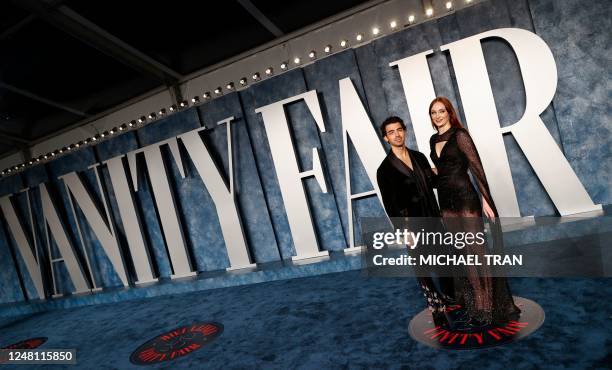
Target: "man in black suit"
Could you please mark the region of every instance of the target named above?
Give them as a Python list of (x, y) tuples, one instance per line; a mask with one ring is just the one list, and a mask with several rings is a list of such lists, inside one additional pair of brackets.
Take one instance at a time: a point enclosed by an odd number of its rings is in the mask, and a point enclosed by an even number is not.
[(440, 217), (440, 212), (433, 191), (435, 184), (435, 175), (423, 153), (409, 149), (405, 145), (405, 138), (406, 126), (400, 117), (392, 116), (383, 121), (380, 127), (381, 133), (385, 141), (391, 145), (391, 149), (386, 157), (377, 170), (377, 180), (386, 212), (389, 217)]
[[(406, 126), (400, 117), (392, 116), (383, 121), (380, 127), (382, 137), (392, 148), (377, 170), (377, 180), (382, 197), (386, 213), (390, 217), (395, 228), (417, 232), (422, 230), (440, 232), (444, 231), (440, 220), (440, 211), (433, 191), (436, 176), (425, 156), (421, 152), (409, 149), (405, 145)], [(431, 269), (421, 267), (415, 269), (418, 281), (422, 288), (436, 325), (450, 326), (447, 313), (447, 306), (452, 303), (453, 281), (452, 277), (445, 277), (439, 278), (439, 289), (431, 275)], [(410, 252), (418, 254), (439, 253), (440, 251), (431, 250), (432, 246), (426, 246)]]

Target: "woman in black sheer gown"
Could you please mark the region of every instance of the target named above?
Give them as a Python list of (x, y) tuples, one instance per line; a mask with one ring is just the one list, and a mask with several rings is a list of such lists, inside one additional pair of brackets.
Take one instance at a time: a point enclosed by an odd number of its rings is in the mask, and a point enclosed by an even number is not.
[[(461, 126), (454, 108), (447, 98), (439, 97), (432, 101), (429, 110), (432, 124), (437, 133), (430, 138), (431, 158), (437, 169), (438, 196), (441, 214), (448, 231), (455, 232), (484, 232), (483, 214), (490, 220), (493, 249), (499, 254), (502, 250), (502, 236), (496, 208), (491, 196), (480, 158), (468, 131)], [(463, 307), (465, 314), (457, 325), (469, 328), (505, 322), (518, 318), (520, 311), (514, 303), (507, 281), (504, 277), (493, 277), (490, 268), (483, 264), (482, 266), (467, 266), (455, 273), (455, 302)], [(486, 243), (473, 242), (461, 249), (457, 249), (456, 253), (479, 255), (481, 262), (488, 247)], [(482, 197), (482, 204), (468, 174), (469, 169)]]

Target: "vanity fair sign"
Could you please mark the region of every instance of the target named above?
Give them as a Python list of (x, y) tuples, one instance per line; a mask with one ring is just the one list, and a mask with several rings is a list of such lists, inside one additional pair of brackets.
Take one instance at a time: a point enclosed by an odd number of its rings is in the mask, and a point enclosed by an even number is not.
[[(203, 269), (193, 265), (193, 242), (189, 243), (184, 232), (190, 220), (180, 211), (187, 206), (177, 199), (171, 168), (177, 168), (180, 176), (179, 182), (189, 177), (185, 170), (187, 161), (191, 162), (213, 204), (225, 247), (229, 270), (253, 267), (257, 261), (249, 243), (258, 226), (246, 230), (251, 218), (243, 213), (237, 198), (250, 189), (236, 181), (240, 176), (233, 157), (241, 143), (235, 142), (232, 132), (239, 122), (231, 116), (217, 122), (227, 133), (227, 172), (222, 166), (202, 136), (206, 128), (201, 127), (102, 161), (89, 167), (86, 172), (94, 175), (94, 183), (84, 181), (84, 173), (74, 171), (59, 176), (56, 182), (68, 196), (67, 208), (46, 182), (0, 198), (7, 239), (13, 246), (23, 281), (31, 282), (34, 289), (26, 289), (26, 299), (44, 299), (68, 293), (82, 293), (100, 289), (91, 262), (94, 249), (106, 256), (122, 286), (157, 281), (155, 257), (152, 253), (136, 199), (144, 184), (151, 193), (172, 272), (171, 278), (190, 277)], [(501, 217), (521, 216), (503, 135), (512, 135), (559, 213), (565, 215), (602, 209), (595, 204), (540, 117), (552, 101), (557, 85), (557, 68), (551, 50), (537, 34), (519, 28), (499, 28), (440, 46), (440, 52), (449, 52), (466, 121), (480, 155)], [(321, 140), (330, 135), (321, 102), (321, 93), (314, 89), (257, 107), (251, 113), (260, 115), (267, 142), (259, 142), (260, 135), (250, 134), (253, 147), (268, 145), (282, 202), (280, 206), (265, 198), (268, 208), (283, 209), (293, 246), (293, 261), (328, 255), (317, 218), (322, 216), (313, 212), (313, 202), (318, 202), (317, 193), (332, 195), (342, 219), (347, 221), (342, 242), (347, 249), (356, 246), (353, 204), (364, 197), (380, 198), (375, 172), (386, 154), (377, 130), (378, 122), (373, 122), (351, 77), (338, 79), (341, 146), (337, 152), (343, 154), (335, 158), (316, 147), (304, 148), (294, 133), (294, 126), (305, 124), (287, 113), (292, 105), (304, 104)], [(519, 65), (526, 98), (525, 111), (516, 123), (501, 127), (481, 43), (490, 38), (504, 39), (514, 52)], [(405, 96), (418, 149), (429, 154), (429, 138), (433, 132), (426, 108), (436, 95), (427, 59), (435, 51), (427, 50), (389, 63), (387, 69), (397, 69), (403, 91), (394, 91)], [(355, 175), (349, 165), (351, 149), (355, 153), (371, 186), (369, 190), (358, 192), (352, 189)], [(343, 192), (331, 194), (339, 182), (330, 181), (327, 168), (333, 168), (333, 162), (344, 162)], [(58, 264), (62, 264), (72, 290), (60, 290)], [(279, 241), (283, 231), (272, 214), (271, 221)], [(38, 211), (44, 226), (36, 228), (33, 215)], [(17, 195), (25, 197), (25, 207), (15, 200)], [(301, 161), (297, 149), (310, 155)], [(74, 225), (67, 223), (67, 214), (77, 221)], [(199, 247), (206, 249), (206, 238), (201, 238)], [(268, 176), (260, 181), (275, 181)], [(302, 163), (312, 163), (308, 170)], [(119, 238), (119, 225), (124, 234)], [(313, 185), (306, 190), (306, 181)], [(85, 228), (93, 238), (86, 237)]]

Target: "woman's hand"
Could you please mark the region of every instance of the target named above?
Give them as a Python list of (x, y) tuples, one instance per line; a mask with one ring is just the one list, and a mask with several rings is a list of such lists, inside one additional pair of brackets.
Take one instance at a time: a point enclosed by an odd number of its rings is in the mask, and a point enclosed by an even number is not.
[(484, 197), (482, 198), (483, 214), (487, 217), (493, 222), (495, 222), (495, 214), (494, 212)]

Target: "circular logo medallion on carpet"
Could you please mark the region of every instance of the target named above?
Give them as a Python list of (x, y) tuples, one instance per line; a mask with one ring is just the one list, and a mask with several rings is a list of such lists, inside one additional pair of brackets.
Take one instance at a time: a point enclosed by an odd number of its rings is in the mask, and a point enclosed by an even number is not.
[[(34, 337), (36, 338), (31, 338), (18, 342), (12, 344), (1, 348), (0, 349), (6, 350), (9, 349), (34, 349), (39, 347), (47, 341), (48, 337)], [(8, 352), (0, 353), (0, 364), (8, 362)]]
[(160, 335), (150, 340), (143, 344), (134, 351), (130, 357), (130, 361), (134, 364), (139, 365), (146, 365), (159, 363), (174, 360), (185, 356), (199, 349), (219, 336), (223, 330), (223, 325), (219, 323), (209, 322), (183, 326)]
[(489, 325), (468, 330), (455, 331), (439, 326), (434, 325), (431, 313), (427, 308), (418, 314), (409, 322), (409, 332), (411, 337), (417, 341), (434, 348), (457, 350), (464, 349), (478, 349), (496, 346), (513, 342), (527, 336), (537, 330), (544, 323), (545, 315), (543, 310), (536, 302), (520, 297), (514, 297), (515, 304), (522, 310), (519, 319), (498, 325)]
[(5, 347), (2, 347), (2, 349), (33, 349), (37, 348), (47, 341), (49, 339), (46, 337), (36, 337), (34, 338), (30, 338), (10, 345)]

